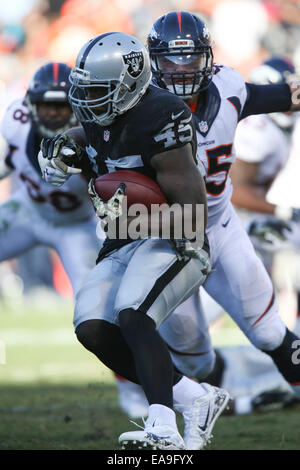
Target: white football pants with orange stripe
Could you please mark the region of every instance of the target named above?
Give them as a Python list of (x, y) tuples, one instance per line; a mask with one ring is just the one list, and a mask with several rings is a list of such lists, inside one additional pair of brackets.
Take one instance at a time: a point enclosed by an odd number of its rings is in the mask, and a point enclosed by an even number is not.
[[(212, 226), (208, 233), (210, 245), (212, 270), (203, 286), (206, 291), (233, 319), (254, 346), (260, 349), (270, 351), (276, 349), (282, 342), (287, 328), (279, 315), (271, 280), (262, 262), (256, 254), (251, 242), (234, 209), (230, 203), (217, 223)], [(175, 365), (185, 374), (203, 379), (213, 367), (214, 355), (208, 332), (208, 322), (196, 294), (180, 305), (159, 329), (161, 335), (169, 346)]]

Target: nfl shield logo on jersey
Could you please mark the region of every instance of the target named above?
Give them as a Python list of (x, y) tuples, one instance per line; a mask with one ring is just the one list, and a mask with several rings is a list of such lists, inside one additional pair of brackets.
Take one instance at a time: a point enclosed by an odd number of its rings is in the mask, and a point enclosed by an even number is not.
[(206, 121), (201, 121), (199, 124), (199, 128), (201, 132), (206, 132), (208, 129), (208, 125)]
[(105, 142), (109, 142), (108, 141), (110, 137), (110, 131), (108, 130), (104, 130), (103, 134), (103, 138)]
[(144, 60), (143, 53), (141, 52), (133, 52), (133, 51), (128, 54), (124, 55), (123, 54), (123, 59), (126, 65), (128, 65), (128, 70), (127, 70), (129, 75), (134, 78), (138, 77), (141, 73), (143, 69), (144, 65)]

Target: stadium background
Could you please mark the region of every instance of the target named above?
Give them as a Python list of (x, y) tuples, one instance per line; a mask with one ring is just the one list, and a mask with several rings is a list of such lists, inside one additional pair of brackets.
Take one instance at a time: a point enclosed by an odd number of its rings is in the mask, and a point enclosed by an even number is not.
[[(0, 265), (0, 449), (82, 448), (115, 449), (118, 431), (122, 432), (128, 420), (118, 409), (116, 391), (112, 374), (77, 343), (72, 327), (72, 292), (64, 271), (55, 253), (42, 248), (37, 248), (19, 258)], [(250, 70), (271, 54), (289, 56), (300, 73), (300, 9), (297, 0), (126, 0), (25, 0), (0, 0), (0, 119), (10, 101), (24, 95), (30, 77), (36, 69), (48, 61), (61, 61), (73, 65), (79, 49), (89, 38), (106, 31), (122, 31), (135, 35), (144, 42), (152, 24), (159, 16), (171, 10), (186, 10), (196, 13), (206, 21), (213, 37), (215, 61), (231, 65), (247, 79)], [(287, 412), (280, 419), (289, 424), (278, 436), (269, 431), (270, 441), (269, 445), (257, 435), (257, 423), (253, 417), (246, 417), (232, 428), (232, 448), (261, 448), (297, 446), (300, 439), (292, 434), (287, 440), (294, 417)], [(300, 207), (299, 173), (300, 123), (298, 118), (289, 164), (276, 180), (269, 194), (270, 201)], [(280, 302), (286, 315), (295, 310), (295, 299), (292, 287), (292, 279), (299, 263), (299, 254), (294, 251), (285, 251), (276, 257), (274, 276), (280, 289)], [(248, 341), (226, 317), (213, 326), (212, 335), (216, 345), (235, 344)], [(19, 185), (13, 177), (0, 182), (0, 203)], [(222, 433), (226, 426), (223, 422), (234, 417), (220, 419), (220, 437), (211, 448), (223, 448)], [(239, 444), (234, 436), (234, 429), (240, 431)], [(242, 439), (245, 432), (253, 440)], [(261, 423), (266, 423), (265, 418), (258, 417)], [(97, 422), (101, 414), (102, 426)], [(226, 449), (231, 445), (227, 438)], [(0, 152), (4, 146), (0, 141)]]

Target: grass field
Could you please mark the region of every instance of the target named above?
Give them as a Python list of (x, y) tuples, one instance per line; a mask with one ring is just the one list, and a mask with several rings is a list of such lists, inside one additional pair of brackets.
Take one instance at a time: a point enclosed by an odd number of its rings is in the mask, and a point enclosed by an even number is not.
[[(1, 391), (0, 412), (0, 450), (44, 449), (71, 450), (111, 450), (118, 449), (117, 437), (120, 433), (135, 428), (118, 407), (117, 394), (112, 373), (78, 343), (73, 332), (72, 319), (72, 305), (70, 301), (60, 301), (45, 296), (22, 303), (0, 303), (0, 322), (1, 326), (0, 339), (6, 346), (6, 364), (0, 364)], [(300, 406), (288, 410), (241, 416), (224, 416), (219, 419), (214, 430), (214, 439), (207, 449), (214, 450), (232, 449), (239, 450), (285, 450), (300, 449), (300, 431), (299, 426)], [(218, 330), (213, 333), (214, 341), (218, 344), (224, 343), (225, 337), (227, 344), (245, 341), (244, 337), (229, 321), (226, 325), (226, 334)], [(182, 430), (182, 421), (179, 416), (178, 421)]]

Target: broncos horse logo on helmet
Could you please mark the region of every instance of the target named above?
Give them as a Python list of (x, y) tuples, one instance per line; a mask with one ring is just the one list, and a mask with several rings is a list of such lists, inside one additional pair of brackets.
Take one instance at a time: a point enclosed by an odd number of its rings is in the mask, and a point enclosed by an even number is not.
[(203, 21), (195, 15), (185, 11), (177, 12), (174, 11), (160, 17), (153, 25), (147, 39), (147, 43), (150, 56), (153, 75), (156, 79), (159, 85), (180, 96), (188, 98), (197, 92), (206, 89), (213, 78), (213, 55), (211, 45), (210, 35), (207, 27)]

